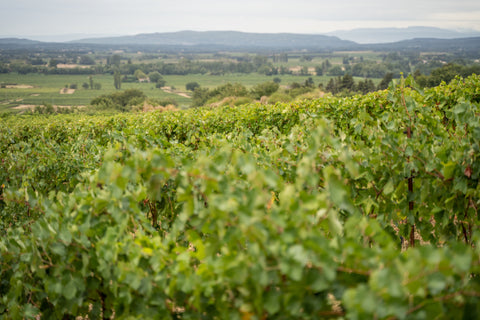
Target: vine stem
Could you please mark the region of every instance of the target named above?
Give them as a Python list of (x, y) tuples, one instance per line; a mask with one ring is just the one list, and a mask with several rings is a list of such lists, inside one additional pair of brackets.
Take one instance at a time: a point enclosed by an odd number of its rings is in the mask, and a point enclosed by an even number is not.
[[(410, 246), (413, 247), (415, 246), (415, 224), (412, 224), (410, 232)], [(408, 189), (409, 195), (413, 194), (413, 177), (411, 174), (408, 180)], [(411, 199), (409, 202), (409, 209), (410, 213), (412, 213), (414, 209), (414, 203)], [(407, 129), (407, 138), (411, 140), (411, 127), (410, 125)], [(409, 158), (408, 161), (410, 160)]]
[[(404, 85), (404, 80), (402, 77), (401, 86), (401, 102), (404, 107), (406, 112), (409, 119), (409, 125), (406, 129), (407, 138), (411, 140), (412, 128), (412, 118), (410, 114), (406, 105), (406, 102), (404, 93), (405, 83)], [(415, 245), (415, 224), (414, 222), (411, 226), (409, 243), (410, 247), (414, 247)], [(411, 171), (411, 175), (408, 179), (408, 191), (409, 195), (413, 195), (413, 175)], [(409, 202), (409, 210), (410, 214), (413, 213), (414, 207), (414, 203), (411, 199)], [(409, 162), (411, 157), (407, 157), (407, 162)]]

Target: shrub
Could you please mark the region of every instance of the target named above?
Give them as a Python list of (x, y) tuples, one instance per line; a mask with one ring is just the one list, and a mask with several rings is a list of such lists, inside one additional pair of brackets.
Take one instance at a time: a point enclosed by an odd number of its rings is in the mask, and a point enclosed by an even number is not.
[(112, 107), (121, 111), (129, 111), (133, 105), (140, 104), (144, 101), (146, 97), (144, 93), (137, 89), (129, 89), (121, 92), (117, 92), (107, 95), (103, 95), (96, 98), (91, 101), (91, 105), (98, 106), (105, 106)]
[(270, 96), (268, 100), (269, 103), (274, 104), (280, 102), (288, 102), (292, 100), (292, 97), (286, 93), (284, 92), (276, 92)]
[(279, 84), (272, 81), (273, 82), (267, 82), (259, 84), (254, 87), (251, 92), (253, 96), (255, 99), (259, 99), (263, 96), (269, 96), (271, 95), (279, 89)]
[(190, 91), (194, 91), (197, 88), (201, 86), (196, 82), (190, 82), (186, 84), (186, 90)]

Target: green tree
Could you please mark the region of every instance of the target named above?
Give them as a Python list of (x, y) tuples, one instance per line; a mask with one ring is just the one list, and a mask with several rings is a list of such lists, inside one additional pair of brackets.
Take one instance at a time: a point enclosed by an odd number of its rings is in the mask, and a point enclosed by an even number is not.
[(121, 66), (120, 65), (121, 59), (120, 55), (116, 54), (114, 55), (113, 55), (110, 61), (112, 65), (116, 66), (117, 67)]
[(307, 75), (309, 74), (308, 72), (308, 68), (307, 66), (303, 66), (300, 72), (300, 75), (305, 76), (303, 75)]
[(160, 79), (156, 82), (156, 88), (161, 88), (165, 86), (166, 85), (166, 81), (162, 78)]
[(96, 98), (91, 101), (91, 105), (95, 106), (99, 106), (103, 108), (113, 108), (117, 109), (121, 111), (129, 111), (131, 108), (131, 106), (140, 104), (144, 101), (146, 97), (144, 93), (137, 89), (129, 89), (119, 92), (115, 92), (111, 94), (107, 95), (102, 95)]
[(329, 69), (329, 75), (334, 76), (341, 76), (345, 73), (344, 72), (340, 65), (336, 65)]
[(313, 80), (312, 77), (309, 77), (309, 78), (305, 80), (304, 86), (307, 87), (314, 87), (315, 85)]
[(226, 83), (226, 84), (219, 86), (211, 91), (211, 96), (214, 97), (220, 98), (231, 97), (239, 97), (246, 96), (248, 95), (248, 91), (244, 85), (237, 83), (231, 84), (233, 83)]
[(44, 60), (39, 57), (38, 57), (34, 59), (32, 59), (30, 60), (30, 64), (33, 65), (43, 65), (45, 64)]
[(80, 57), (79, 64), (84, 65), (95, 65), (95, 61), (92, 57), (85, 55), (83, 55)]
[(326, 86), (326, 90), (334, 94), (338, 92), (338, 85), (334, 78), (330, 78), (330, 79)]
[(357, 91), (358, 91), (364, 94), (375, 91), (376, 89), (375, 85), (371, 79), (364, 79), (363, 81), (359, 81), (356, 86)]
[(201, 86), (196, 82), (190, 82), (186, 84), (186, 90), (190, 91), (194, 91), (197, 88)]
[(138, 79), (136, 80), (146, 79), (147, 77), (147, 76), (142, 70), (138, 69), (136, 71), (135, 69), (134, 76)]
[(201, 106), (205, 104), (209, 98), (210, 94), (210, 90), (208, 88), (204, 88), (198, 87), (194, 90), (192, 98), (192, 105), (195, 106)]
[(56, 59), (53, 58), (49, 60), (49, 67), (53, 68), (57, 68), (58, 62)]
[(353, 77), (349, 74), (347, 74), (343, 76), (340, 84), (340, 91), (345, 90), (350, 91), (354, 91), (355, 89), (355, 83)]
[(272, 81), (273, 82), (267, 82), (261, 83), (252, 88), (251, 92), (253, 96), (255, 99), (259, 99), (263, 96), (269, 96), (275, 92), (279, 89), (279, 84)]
[(253, 60), (253, 62), (256, 68), (258, 68), (263, 65), (267, 64), (268, 58), (266, 56), (260, 55), (256, 55)]
[(114, 86), (117, 90), (120, 89), (121, 89), (121, 81), (122, 83), (121, 75), (120, 71), (116, 70), (114, 73)]
[(322, 63), (322, 67), (324, 72), (326, 71), (332, 66), (329, 60), (327, 59), (323, 62)]
[(149, 77), (150, 82), (155, 83), (156, 83), (160, 80), (163, 79), (162, 75), (157, 71), (153, 71), (148, 74), (148, 79)]
[(385, 74), (385, 75), (379, 84), (377, 88), (379, 90), (383, 90), (387, 89), (389, 85), (393, 78), (393, 73), (389, 72)]

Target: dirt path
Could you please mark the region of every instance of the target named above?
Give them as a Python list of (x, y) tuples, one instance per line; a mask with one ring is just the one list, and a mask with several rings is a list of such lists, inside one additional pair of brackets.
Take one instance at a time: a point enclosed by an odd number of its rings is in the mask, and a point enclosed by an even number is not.
[[(38, 105), (31, 105), (23, 104), (12, 108), (12, 109), (19, 110), (33, 110)], [(53, 105), (55, 106), (53, 106), (55, 110), (63, 108), (70, 108), (74, 106)], [(75, 106), (78, 108), (84, 108), (87, 106)]]
[(191, 96), (187, 94), (188, 93), (174, 91), (171, 87), (163, 87), (161, 88), (164, 92), (174, 94), (187, 98), (191, 98)]
[(75, 91), (75, 89), (62, 88), (60, 91), (60, 94), (73, 94)]
[(34, 87), (30, 85), (21, 84), (19, 85), (6, 85), (5, 88), (10, 89), (29, 89), (34, 88)]

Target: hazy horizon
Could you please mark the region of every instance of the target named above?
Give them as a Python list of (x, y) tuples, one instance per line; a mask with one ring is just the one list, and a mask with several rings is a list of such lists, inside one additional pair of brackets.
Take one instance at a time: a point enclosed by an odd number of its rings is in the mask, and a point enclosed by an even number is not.
[[(406, 35), (409, 28), (422, 28), (426, 26), (410, 26), (403, 28), (359, 28), (347, 30), (336, 30), (325, 33), (309, 33), (312, 35), (327, 35), (339, 37), (340, 39), (353, 41), (366, 44), (368, 43), (397, 41), (410, 38)], [(141, 34), (147, 34), (162, 33), (155, 31), (150, 32), (129, 34), (100, 34), (96, 33), (86, 34), (77, 33), (71, 34), (34, 35), (4, 35), (0, 34), (0, 39), (7, 38), (16, 38), (47, 42), (56, 42), (60, 43), (86, 39), (118, 37), (127, 36), (131, 36)], [(397, 40), (384, 40), (376, 39), (380, 41), (362, 41), (358, 39), (359, 35), (351, 35), (347, 36), (342, 33), (353, 31), (351, 32), (366, 30), (374, 30), (376, 29), (384, 31), (391, 29), (400, 32), (405, 30), (405, 34), (400, 34)], [(480, 32), (472, 29), (461, 29), (457, 30), (451, 29), (439, 28), (439, 30), (452, 31), (459, 32), (459, 37), (470, 36), (479, 36)], [(238, 32), (255, 33), (253, 32), (234, 30), (178, 30), (176, 31), (168, 31), (164, 33), (173, 33), (187, 31), (202, 32), (215, 31)], [(310, 34), (308, 33), (282, 32), (262, 32), (260, 33), (273, 34), (279, 33), (302, 34)], [(390, 39), (393, 35), (387, 36), (385, 36)], [(452, 35), (445, 38), (454, 38)], [(374, 33), (370, 35), (376, 35)]]
[[(18, 0), (14, 2), (0, 2), (0, 9), (3, 13), (0, 23), (0, 35), (31, 38), (40, 37), (87, 35), (100, 36), (132, 35), (141, 33), (172, 32), (185, 30), (202, 31), (218, 31), (222, 30), (263, 33), (278, 33), (282, 32), (312, 34), (324, 34), (334, 31), (362, 28), (403, 28), (417, 26), (435, 27), (444, 29), (480, 31), (480, 1), (460, 0), (454, 2), (443, 0), (427, 0), (421, 1), (405, 0), (400, 3), (387, 3), (378, 0), (362, 1), (338, 0), (334, 2), (324, 1), (299, 0), (294, 3), (285, 0), (267, 1), (246, 0), (241, 2), (225, 0), (206, 0), (202, 1), (178, 0), (174, 2), (146, 0), (129, 1), (125, 0), (89, 0), (70, 2), (55, 0)], [(63, 41), (76, 39), (72, 38)]]

